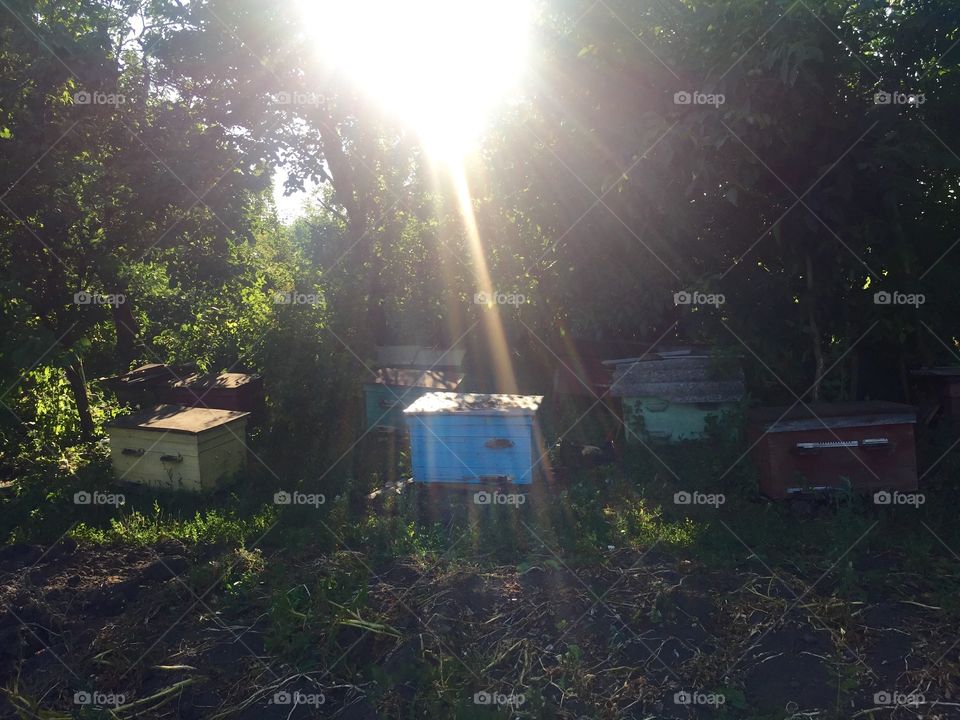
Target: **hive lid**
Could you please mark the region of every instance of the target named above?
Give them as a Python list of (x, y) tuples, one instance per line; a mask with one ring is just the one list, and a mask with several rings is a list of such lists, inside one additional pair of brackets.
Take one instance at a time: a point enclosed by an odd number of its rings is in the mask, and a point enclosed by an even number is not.
[(119, 375), (101, 379), (114, 386), (121, 387), (137, 384), (144, 385), (161, 382), (172, 382), (187, 374), (195, 371), (195, 365), (170, 366), (163, 364), (152, 363), (142, 365), (127, 372)]
[(916, 411), (913, 406), (897, 403), (878, 401), (863, 401), (859, 402), (824, 403), (811, 403), (806, 406), (799, 404), (794, 407), (770, 407), (758, 408), (748, 411), (747, 417), (749, 424), (769, 432), (784, 432), (844, 427), (853, 427), (898, 424), (912, 424), (916, 422)]
[(535, 415), (544, 396), (500, 394), (462, 394), (447, 392), (434, 392), (422, 396), (404, 410), (404, 414), (455, 414), (460, 413), (491, 414)]
[(465, 376), (461, 373), (432, 370), (426, 371), (414, 369), (382, 368), (374, 372), (371, 383), (391, 386), (428, 388), (439, 390), (453, 391), (457, 390)]
[(249, 412), (202, 408), (189, 408), (177, 405), (161, 405), (155, 407), (115, 418), (107, 424), (107, 427), (155, 430), (196, 435), (248, 416)]
[(260, 379), (259, 375), (240, 373), (225, 373), (217, 375), (192, 375), (173, 384), (174, 388), (188, 388), (196, 390), (223, 389), (234, 389)]

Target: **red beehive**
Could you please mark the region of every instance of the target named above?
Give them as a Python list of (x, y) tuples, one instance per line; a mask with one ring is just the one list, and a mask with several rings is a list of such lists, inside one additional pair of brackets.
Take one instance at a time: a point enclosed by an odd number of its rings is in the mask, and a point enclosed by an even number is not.
[(218, 375), (192, 375), (177, 382), (164, 392), (163, 402), (182, 406), (241, 411), (259, 414), (264, 405), (264, 388), (262, 378), (258, 375), (239, 373), (225, 373)]
[(793, 408), (759, 408), (747, 413), (748, 432), (754, 458), (760, 470), (760, 491), (772, 499), (782, 499), (801, 492), (849, 487), (864, 492), (880, 489), (915, 491), (918, 484), (914, 432), (916, 414), (913, 406), (884, 402), (850, 402), (846, 403), (799, 405)]

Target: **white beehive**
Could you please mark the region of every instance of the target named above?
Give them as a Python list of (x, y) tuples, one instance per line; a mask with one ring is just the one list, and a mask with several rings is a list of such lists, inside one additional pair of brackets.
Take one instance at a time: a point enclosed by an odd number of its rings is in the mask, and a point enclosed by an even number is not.
[(159, 488), (197, 492), (214, 490), (232, 479), (246, 464), (245, 436), (248, 412), (164, 405), (113, 419), (107, 426), (110, 441), (112, 462), (118, 481), (137, 483)]

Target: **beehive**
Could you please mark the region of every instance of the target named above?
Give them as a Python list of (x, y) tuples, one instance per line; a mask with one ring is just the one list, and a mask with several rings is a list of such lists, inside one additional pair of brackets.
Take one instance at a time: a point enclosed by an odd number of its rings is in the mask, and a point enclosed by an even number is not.
[(463, 394), (444, 392), (435, 392), (422, 396), (403, 411), (409, 431), (414, 479), (420, 482), (531, 484), (535, 475), (541, 444), (535, 417), (543, 396), (492, 394)]
[(850, 402), (846, 403), (799, 405), (792, 408), (758, 408), (747, 413), (748, 431), (754, 460), (760, 470), (760, 489), (763, 494), (774, 499), (782, 499), (798, 493), (848, 487), (858, 491), (888, 489), (914, 491), (918, 484), (914, 436), (915, 412), (912, 406), (883, 402)]
[(669, 442), (704, 438), (709, 418), (721, 419), (736, 409), (744, 394), (743, 373), (739, 365), (730, 361), (720, 363), (705, 354), (688, 349), (651, 354), (641, 358), (607, 361), (615, 366), (610, 394), (621, 397), (628, 441), (643, 439)]
[(427, 393), (439, 391), (457, 391), (464, 377), (461, 373), (430, 370), (383, 368), (374, 372), (369, 382), (364, 385), (365, 414), (367, 421), (367, 427), (393, 431), (405, 429), (402, 409)]
[(107, 425), (113, 467), (118, 481), (131, 482), (158, 488), (198, 492), (214, 490), (229, 481), (246, 465), (245, 436), (248, 412), (163, 405), (114, 419)]
[(190, 375), (172, 384), (169, 389), (162, 391), (162, 402), (189, 407), (202, 407), (216, 409), (233, 410), (258, 414), (262, 411), (264, 403), (264, 388), (262, 378), (258, 375), (231, 372), (217, 375)]
[(102, 379), (107, 388), (114, 392), (121, 403), (130, 405), (151, 406), (167, 402), (164, 398), (172, 385), (180, 379), (195, 372), (195, 367), (190, 365), (172, 366), (161, 364), (146, 364), (117, 376)]

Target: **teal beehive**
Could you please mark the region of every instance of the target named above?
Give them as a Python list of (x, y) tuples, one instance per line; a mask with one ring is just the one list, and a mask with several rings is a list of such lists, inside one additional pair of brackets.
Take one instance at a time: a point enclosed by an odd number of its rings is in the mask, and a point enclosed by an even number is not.
[(403, 411), (409, 433), (414, 480), (428, 483), (501, 483), (530, 484), (535, 476), (541, 452), (536, 416), (543, 396), (492, 394), (462, 394), (446, 392), (435, 392), (422, 396)]
[(743, 372), (739, 364), (731, 359), (721, 361), (695, 349), (688, 348), (654, 353), (642, 358), (610, 361), (615, 367), (610, 394), (622, 398), (624, 420), (629, 441), (645, 440), (670, 442), (701, 439), (705, 436), (708, 421), (712, 418), (719, 420), (736, 410), (744, 394)]
[(458, 389), (464, 377), (461, 373), (433, 370), (382, 368), (374, 372), (369, 382), (364, 385), (365, 414), (368, 428), (395, 431), (404, 429), (403, 408), (425, 394), (438, 391), (454, 391)]

